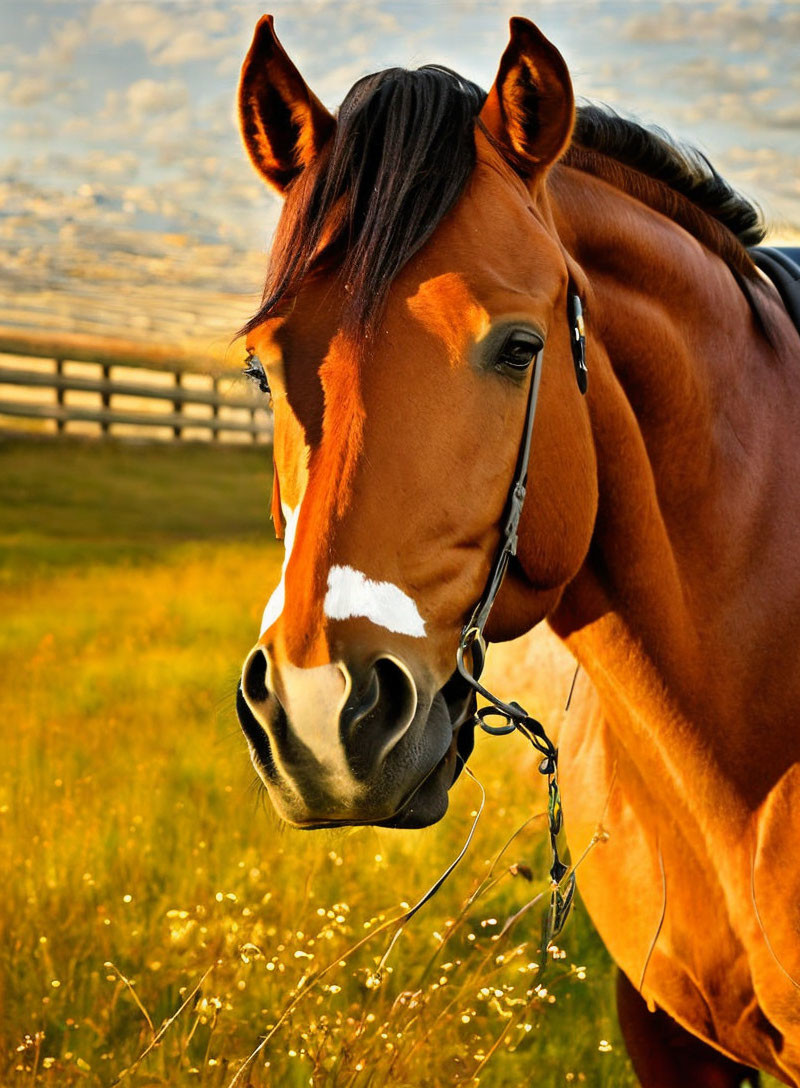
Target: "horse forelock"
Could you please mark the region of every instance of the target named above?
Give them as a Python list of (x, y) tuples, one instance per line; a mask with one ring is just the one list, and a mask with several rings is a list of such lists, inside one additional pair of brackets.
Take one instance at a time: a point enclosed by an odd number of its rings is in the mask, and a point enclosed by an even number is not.
[(355, 84), (340, 107), (335, 135), (314, 165), (291, 186), (282, 215), (268, 271), (261, 308), (242, 331), (249, 332), (269, 317), (284, 300), (295, 294), (304, 278), (321, 267), (335, 263), (344, 298), (343, 326), (362, 337), (370, 333), (382, 309), (391, 283), (410, 258), (424, 245), (459, 198), (475, 164), (474, 122), (486, 96), (479, 87), (445, 68), (428, 66), (415, 70), (393, 68), (364, 77)]

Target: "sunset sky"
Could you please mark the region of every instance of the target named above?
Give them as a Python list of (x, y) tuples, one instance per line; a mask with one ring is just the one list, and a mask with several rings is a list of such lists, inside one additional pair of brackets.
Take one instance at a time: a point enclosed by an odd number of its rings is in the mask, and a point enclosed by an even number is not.
[[(235, 125), (234, 102), (238, 71), (263, 4), (217, 0), (2, 0), (0, 7), (0, 241), (8, 251), (29, 253), (44, 266), (52, 261), (56, 235), (100, 253), (114, 232), (135, 233), (143, 245), (158, 233), (182, 234), (192, 242), (226, 245), (226, 252), (265, 251), (279, 204), (258, 182), (243, 154)], [(601, 100), (699, 145), (731, 180), (759, 201), (781, 235), (800, 225), (800, 2), (677, 2), (670, 0), (511, 3), (446, 0), (435, 2), (279, 0), (270, 6), (282, 41), (322, 100), (333, 108), (358, 76), (386, 66), (442, 62), (488, 87), (507, 39), (507, 17), (521, 13), (533, 18), (565, 54), (578, 95)], [(236, 260), (225, 258), (227, 273), (235, 278)]]

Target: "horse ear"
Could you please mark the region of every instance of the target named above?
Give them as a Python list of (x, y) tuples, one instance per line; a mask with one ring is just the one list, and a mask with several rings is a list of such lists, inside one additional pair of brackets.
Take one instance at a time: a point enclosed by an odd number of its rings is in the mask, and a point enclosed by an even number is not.
[(568, 146), (573, 128), (575, 111), (573, 90), (567, 66), (561, 54), (533, 23), (524, 18), (516, 17), (510, 20), (511, 39), (502, 57), (496, 79), (480, 114), (480, 120), (507, 157), (521, 174), (529, 176), (553, 163)]
[(335, 129), (335, 120), (308, 87), (275, 35), (272, 15), (265, 15), (258, 21), (251, 46), (242, 68), (238, 97), (241, 134), (250, 157), (256, 169), (272, 187), (284, 193), (293, 180), (314, 160)]

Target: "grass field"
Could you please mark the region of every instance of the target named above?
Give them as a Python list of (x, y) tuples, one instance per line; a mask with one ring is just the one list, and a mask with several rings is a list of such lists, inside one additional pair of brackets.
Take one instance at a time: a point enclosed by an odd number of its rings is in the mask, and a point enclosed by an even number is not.
[(375, 831), (297, 833), (280, 826), (256, 788), (232, 706), (236, 678), (281, 561), (268, 521), (268, 453), (245, 449), (18, 443), (0, 445), (0, 593), (2, 597), (0, 723), (0, 874), (0, 1085), (68, 1085), (227, 1086), (249, 1054), (271, 1033), (236, 1084), (302, 1086), (585, 1085), (624, 1088), (635, 1083), (615, 1024), (611, 965), (580, 905), (562, 937), (542, 987), (533, 985), (540, 918), (536, 906), (503, 935), (504, 922), (545, 886), (546, 861), (540, 819), (521, 833), (491, 870), (491, 863), (516, 828), (543, 808), (543, 790), (522, 740), (480, 741), (471, 765), (487, 790), (486, 808), (465, 861), (402, 934), (379, 986), (372, 974), (392, 932), (380, 927), (417, 899), (459, 851), (479, 800), (478, 786), (462, 775), (443, 823), (421, 832)]

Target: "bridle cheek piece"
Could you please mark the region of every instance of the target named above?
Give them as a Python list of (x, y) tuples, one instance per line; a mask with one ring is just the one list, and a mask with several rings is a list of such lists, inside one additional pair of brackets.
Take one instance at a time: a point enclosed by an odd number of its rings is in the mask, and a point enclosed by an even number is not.
[[(508, 735), (518, 729), (542, 756), (538, 770), (548, 779), (548, 825), (551, 851), (550, 884), (550, 900), (543, 922), (540, 974), (546, 962), (548, 946), (564, 926), (574, 898), (575, 874), (571, 871), (567, 848), (559, 849), (559, 837), (564, 826), (558, 779), (558, 751), (547, 735), (543, 726), (516, 701), (505, 703), (480, 683), (487, 650), (484, 630), (510, 561), (517, 551), (519, 524), (526, 493), (533, 430), (541, 377), (543, 347), (534, 358), (523, 433), (498, 549), (491, 568), (485, 590), (462, 630), (456, 656), (458, 674), (473, 689), (474, 709), (473, 725), (494, 736)], [(577, 292), (569, 291), (568, 312), (573, 362), (580, 394), (585, 394), (588, 386), (583, 311)], [(477, 695), (485, 699), (489, 705), (477, 708)], [(499, 719), (502, 724), (493, 724), (491, 719)]]

